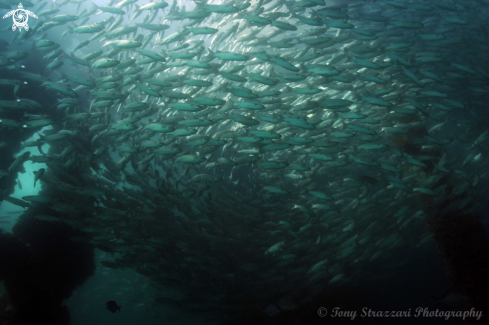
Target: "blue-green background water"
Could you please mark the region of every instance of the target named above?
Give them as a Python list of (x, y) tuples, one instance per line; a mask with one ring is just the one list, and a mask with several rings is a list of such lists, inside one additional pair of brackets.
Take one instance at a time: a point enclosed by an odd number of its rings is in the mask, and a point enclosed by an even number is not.
[[(73, 54), (74, 47), (94, 34), (67, 33), (69, 29), (110, 19), (103, 28), (107, 33), (120, 16), (106, 11), (44, 30), (36, 24), (61, 14), (80, 15), (91, 8), (91, 3), (50, 2), (33, 4), (32, 12), (55, 8), (60, 11), (47, 17), (29, 18), (30, 31), (12, 32), (10, 19), (2, 20), (0, 38), (11, 44), (1, 47), (0, 57), (8, 56), (7, 51), (27, 52), (27, 58), (10, 61), (0, 68), (0, 79), (27, 81), (18, 92), (9, 85), (0, 87), (0, 99), (11, 102), (28, 98), (42, 104), (42, 109), (2, 109), (2, 170), (7, 170), (14, 158), (29, 150), (32, 155), (43, 155), (35, 146), (21, 150), (20, 143), (63, 130), (79, 132), (60, 142), (42, 144), (42, 151), (54, 160), (48, 164), (24, 162), (25, 173), (17, 169), (0, 180), (3, 194), (19, 199), (43, 191), (50, 201), (32, 205), (30, 211), (50, 211), (78, 230), (113, 238), (93, 241), (95, 271), (63, 301), (69, 307), (72, 324), (219, 324), (255, 316), (255, 322), (274, 323), (303, 317), (319, 322), (309, 307), (324, 300), (326, 305), (348, 301), (353, 308), (367, 307), (376, 310), (406, 310), (421, 307), (435, 308), (431, 295), (438, 296), (454, 288), (446, 274), (448, 268), (435, 245), (427, 225), (441, 207), (478, 215), (481, 228), (487, 223), (485, 198), (487, 191), (487, 79), (487, 3), (483, 1), (390, 1), (283, 2), (272, 11), (277, 2), (248, 2), (250, 7), (230, 14), (210, 13), (194, 26), (181, 15), (190, 11), (206, 13), (205, 2), (177, 1), (156, 12), (149, 10), (130, 22), (138, 7), (127, 5), (120, 26), (135, 26), (154, 16), (152, 23), (170, 25), (164, 32), (155, 32), (144, 48), (167, 58), (167, 62), (134, 63), (144, 69), (133, 74), (145, 85), (161, 93), (167, 90), (146, 82), (151, 67), (169, 66), (152, 77), (159, 80), (178, 75), (170, 88), (188, 95), (189, 100), (151, 96), (133, 81), (112, 90), (127, 97), (116, 101), (96, 120), (71, 121), (69, 115), (97, 111), (90, 106), (103, 100), (94, 94), (102, 85), (76, 90), (80, 104), (67, 108), (56, 108), (65, 95), (22, 74), (23, 70), (75, 88), (80, 85), (66, 79), (70, 75), (90, 80), (124, 73), (116, 68), (100, 69), (73, 64), (70, 55), (80, 57), (102, 49), (102, 58), (113, 48), (104, 34)], [(169, 116), (186, 121), (196, 117), (194, 112), (170, 110), (167, 104), (191, 101), (197, 94), (227, 101), (199, 119), (213, 122), (212, 127), (188, 127), (200, 135), (217, 140), (219, 131), (235, 132), (214, 153), (204, 154), (204, 146), (187, 145), (192, 138), (155, 134), (152, 139), (207, 160), (195, 166), (155, 157), (145, 172), (128, 163), (123, 173), (111, 173), (122, 181), (110, 181), (99, 172), (109, 170), (102, 160), (111, 159), (115, 163), (126, 154), (116, 149), (115, 135), (92, 140), (106, 130), (88, 132), (88, 127), (105, 122), (109, 131), (118, 121), (136, 113), (123, 112), (125, 106), (139, 101), (157, 108), (153, 114), (133, 123), (135, 130), (124, 144), (136, 148), (148, 125)], [(337, 142), (341, 150), (326, 153), (345, 167), (335, 168), (312, 156), (312, 145), (295, 145), (277, 151), (262, 149), (266, 144), (283, 143), (293, 137)], [(232, 167), (217, 160), (221, 157), (233, 161), (248, 154), (238, 151), (258, 147), (257, 160), (297, 163), (313, 171), (262, 169), (258, 163)], [(239, 32), (217, 43), (212, 36), (189, 34), (168, 45), (157, 45), (164, 37), (201, 24), (225, 32), (239, 21)], [(97, 220), (93, 217), (53, 213), (63, 202), (80, 211), (97, 211), (95, 207), (107, 208), (111, 196), (125, 216), (116, 221)], [(232, 69), (243, 62), (217, 60), (209, 50), (242, 53), (250, 56), (239, 76), (249, 78), (246, 83), (226, 80), (220, 72), (222, 67)], [(171, 59), (172, 47), (184, 44), (201, 44), (190, 50), (183, 48), (179, 53), (203, 50), (194, 60), (217, 65), (198, 70), (185, 60)], [(2, 231), (9, 233), (25, 209), (3, 200), (0, 209)], [(45, 38), (60, 46), (63, 65), (48, 72), (47, 65), (54, 61), (34, 44)], [(261, 138), (259, 146), (247, 145), (236, 138), (264, 128), (281, 134), (281, 140)], [(411, 318), (379, 320), (387, 324), (457, 324), (461, 319)], [(46, 115), (53, 121), (45, 129), (24, 127), (26, 112)], [(277, 318), (262, 312), (270, 304), (277, 304), (283, 296), (297, 305), (292, 311), (283, 310)], [(188, 180), (202, 172), (222, 178), (201, 192)], [(333, 204), (311, 196), (312, 189), (336, 196), (333, 210), (324, 212), (314, 204)], [(235, 93), (240, 85), (257, 94), (266, 90), (280, 91), (280, 95), (246, 98)], [(280, 30), (267, 23), (256, 23), (257, 16), (296, 25), (297, 31)], [(350, 100), (349, 109), (325, 108), (321, 101), (330, 98)], [(304, 37), (308, 32), (321, 29), (297, 19), (297, 14), (317, 20), (327, 31)], [(218, 89), (191, 87), (182, 82), (193, 78), (212, 82)], [(266, 105), (264, 112), (242, 109), (231, 104), (242, 101)], [(249, 73), (258, 73), (278, 81), (270, 87), (252, 80)], [(129, 58), (145, 59), (145, 55), (124, 49), (114, 56), (122, 61)], [(347, 128), (351, 123), (375, 130), (375, 139)], [(137, 32), (112, 39), (133, 39), (150, 35), (149, 30), (139, 27)], [(231, 115), (253, 117), (259, 126), (237, 123)], [(381, 151), (362, 150), (358, 147), (371, 142), (386, 145)], [(303, 74), (307, 79), (295, 83), (285, 80), (285, 73)], [(386, 83), (367, 83), (361, 76), (368, 73), (381, 77)], [(33, 188), (33, 172), (44, 167), (48, 172)], [(71, 144), (75, 147), (71, 162), (58, 154)], [(275, 60), (278, 55), (293, 63), (297, 71), (289, 70)], [(110, 299), (122, 306), (114, 315), (104, 308)], [(72, 192), (97, 188), (105, 195), (79, 195)], [(138, 151), (134, 158), (139, 162), (151, 155), (152, 149)], [(107, 155), (95, 158), (89, 155), (107, 144)], [(146, 210), (132, 206), (114, 193), (139, 202)], [(287, 40), (282, 49), (266, 37), (278, 31), (273, 40)], [(434, 195), (413, 191), (431, 183)], [(399, 136), (385, 128), (397, 126), (409, 131)], [(379, 165), (389, 163), (403, 171), (394, 174)], [(300, 118), (306, 128), (286, 122), (283, 118)], [(311, 64), (334, 70), (332, 75), (317, 72)], [(305, 111), (295, 110), (303, 101), (317, 106)], [(273, 124), (258, 116), (263, 112), (281, 121)], [(289, 192), (285, 196), (267, 191), (265, 185)], [(443, 39), (431, 41), (422, 38), (423, 34), (443, 35)], [(327, 258), (327, 265), (318, 272), (310, 268)], [(260, 31), (248, 40), (238, 38), (251, 30)], [(383, 98), (390, 106), (372, 104), (372, 98)], [(351, 111), (365, 115), (357, 120), (344, 115)], [(108, 186), (83, 177), (88, 174), (112, 185)], [(119, 269), (105, 267), (101, 261), (124, 265)], [(284, 241), (283, 249), (268, 253), (273, 245)], [(167, 180), (160, 190), (155, 171)], [(393, 87), (386, 96), (376, 95), (375, 91)], [(422, 71), (436, 74), (443, 82), (428, 78)], [(283, 262), (284, 254), (296, 254), (292, 262)], [(350, 178), (361, 183), (358, 190), (348, 184)], [(318, 57), (301, 62), (301, 57), (313, 53)], [(318, 45), (310, 42), (321, 37), (329, 37)], [(440, 182), (428, 182), (430, 176), (440, 176)], [(341, 245), (357, 234), (353, 245)], [(344, 138), (334, 132), (345, 132), (353, 138)], [(130, 249), (112, 253), (100, 249)], [(350, 22), (354, 28), (333, 26)], [(164, 239), (164, 244), (151, 242), (151, 238)], [(92, 157), (99, 170), (86, 162)], [(427, 131), (444, 122), (439, 131)], [(367, 67), (368, 62), (378, 64), (378, 68)], [(6, 119), (20, 123), (10, 127)], [(467, 189), (460, 194), (456, 191), (467, 184)], [(96, 3), (114, 8), (115, 3)], [(405, 98), (418, 100), (419, 107)], [(16, 9), (16, 3), (2, 2)], [(131, 175), (143, 181), (131, 182)], [(422, 161), (429, 167), (415, 166)], [(182, 201), (171, 201), (173, 194)], [(234, 2), (236, 8), (246, 3)], [(438, 308), (454, 310), (447, 305)], [(279, 107), (268, 101), (277, 100)]]

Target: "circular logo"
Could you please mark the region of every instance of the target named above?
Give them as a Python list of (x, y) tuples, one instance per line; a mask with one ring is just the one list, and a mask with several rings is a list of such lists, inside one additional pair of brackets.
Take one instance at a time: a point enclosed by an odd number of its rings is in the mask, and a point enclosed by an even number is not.
[(18, 27), (19, 33), (23, 28), (27, 31), (29, 30), (28, 21), (28, 17), (30, 16), (35, 18), (39, 18), (32, 12), (24, 9), (22, 4), (20, 3), (19, 2), (18, 8), (9, 12), (5, 15), (4, 14), (3, 19), (7, 18), (11, 16), (12, 16), (13, 21), (12, 30), (15, 31)]
[(27, 24), (28, 20), (28, 15), (24, 9), (17, 9), (13, 15), (13, 20), (15, 25), (20, 28), (24, 27)]
[(324, 317), (327, 316), (328, 311), (327, 308), (323, 307), (320, 307), (318, 310), (318, 314), (320, 317)]

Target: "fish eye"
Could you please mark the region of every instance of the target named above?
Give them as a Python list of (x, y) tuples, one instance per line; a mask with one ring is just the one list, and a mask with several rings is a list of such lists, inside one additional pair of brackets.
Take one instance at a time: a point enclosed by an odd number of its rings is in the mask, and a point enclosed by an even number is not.
[(27, 128), (27, 125), (24, 124), (22, 127), (23, 128)]

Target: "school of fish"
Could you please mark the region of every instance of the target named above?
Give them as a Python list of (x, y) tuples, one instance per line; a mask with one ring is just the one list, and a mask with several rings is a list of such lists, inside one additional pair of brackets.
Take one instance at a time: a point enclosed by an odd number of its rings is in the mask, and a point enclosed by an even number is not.
[[(160, 286), (181, 292), (178, 297), (157, 298), (157, 302), (196, 311), (235, 311), (245, 307), (264, 308), (281, 294), (300, 304), (299, 292), (306, 288), (312, 295), (328, 286), (359, 283), (370, 275), (363, 270), (372, 263), (402, 263), (397, 250), (421, 251), (432, 239), (425, 224), (435, 209), (476, 211), (487, 189), (488, 168), (487, 115), (489, 87), (488, 0), (364, 1), (287, 0), (146, 2), (132, 0), (112, 1), (103, 6), (84, 1), (21, 2), (39, 17), (29, 19), (29, 31), (13, 32), (10, 19), (0, 34), (0, 70), (18, 75), (16, 79), (0, 79), (0, 85), (13, 92), (18, 100), (0, 100), (0, 112), (23, 112), (22, 120), (0, 119), (1, 127), (13, 129), (35, 129), (40, 138), (23, 144), (24, 149), (50, 144), (49, 152), (20, 154), (8, 170), (0, 171), (1, 176), (13, 174), (27, 160), (48, 165), (33, 174), (33, 185), (43, 189), (37, 196), (4, 199), (26, 208), (43, 205), (53, 211), (52, 215), (34, 215), (38, 220), (67, 223), (87, 234), (73, 239), (115, 254), (101, 263), (108, 268), (132, 268)], [(25, 97), (31, 85), (41, 86), (58, 97), (57, 116), (63, 116), (62, 124), (46, 114), (42, 105)], [(36, 54), (46, 68), (46, 74), (31, 73), (22, 60)], [(17, 0), (0, 0), (2, 13), (18, 7)], [(27, 44), (32, 47), (32, 53), (8, 49)]]

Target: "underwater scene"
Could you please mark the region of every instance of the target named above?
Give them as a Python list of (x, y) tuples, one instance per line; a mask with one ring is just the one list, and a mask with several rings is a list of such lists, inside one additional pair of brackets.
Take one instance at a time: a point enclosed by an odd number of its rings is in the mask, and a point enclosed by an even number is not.
[(130, 325), (387, 324), (489, 324), (489, 243), (487, 237), (489, 202), (489, 0), (96, 0), (0, 0), (0, 191), (0, 325)]

